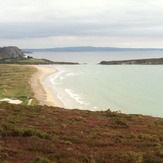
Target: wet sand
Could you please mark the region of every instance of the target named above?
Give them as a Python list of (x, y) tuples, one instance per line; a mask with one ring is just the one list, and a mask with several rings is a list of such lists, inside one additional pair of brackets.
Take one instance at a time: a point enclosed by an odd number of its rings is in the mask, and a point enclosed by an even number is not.
[(40, 105), (57, 106), (59, 107), (60, 106), (58, 100), (57, 102), (57, 97), (55, 97), (49, 89), (48, 89), (43, 81), (46, 76), (52, 73), (54, 73), (58, 71), (54, 68), (47, 67), (40, 65), (31, 65), (34, 67), (38, 70), (32, 77), (30, 81), (31, 86), (33, 90), (35, 98), (38, 100)]

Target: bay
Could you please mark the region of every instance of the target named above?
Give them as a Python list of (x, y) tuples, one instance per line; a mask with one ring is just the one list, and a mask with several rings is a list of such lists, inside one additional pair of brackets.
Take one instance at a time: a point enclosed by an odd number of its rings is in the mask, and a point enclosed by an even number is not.
[[(46, 77), (45, 82), (52, 91), (60, 100), (63, 106), (71, 109), (75, 108), (95, 111), (104, 110), (110, 109), (114, 111), (120, 111), (124, 113), (139, 114), (143, 114), (161, 117), (163, 117), (163, 65), (102, 65), (94, 64), (106, 59), (113, 60), (129, 59), (144, 58), (163, 57), (161, 52), (153, 52), (147, 53), (143, 52), (130, 52), (102, 53), (88, 53), (67, 53), (55, 53), (48, 55), (47, 53), (43, 53), (41, 58), (45, 58), (50, 59), (56, 61), (56, 58), (61, 58), (57, 60), (58, 61), (79, 61), (83, 63), (87, 62), (89, 64), (73, 65), (59, 65), (55, 66), (59, 71)], [(75, 59), (74, 55), (79, 57)], [(55, 55), (55, 57), (51, 57), (51, 55)], [(52, 67), (54, 65), (49, 65)], [(71, 56), (70, 58), (67, 56)]]

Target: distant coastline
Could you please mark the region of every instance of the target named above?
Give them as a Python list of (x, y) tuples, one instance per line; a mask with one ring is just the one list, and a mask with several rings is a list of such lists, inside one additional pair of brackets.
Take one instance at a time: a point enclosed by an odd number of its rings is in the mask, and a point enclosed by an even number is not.
[(64, 47), (48, 48), (42, 48), (38, 49), (36, 48), (22, 49), (23, 51), (27, 51), (31, 53), (34, 52), (97, 52), (114, 51), (163, 51), (163, 48), (127, 48), (111, 47), (101, 47), (85, 46), (78, 46), (76, 47)]

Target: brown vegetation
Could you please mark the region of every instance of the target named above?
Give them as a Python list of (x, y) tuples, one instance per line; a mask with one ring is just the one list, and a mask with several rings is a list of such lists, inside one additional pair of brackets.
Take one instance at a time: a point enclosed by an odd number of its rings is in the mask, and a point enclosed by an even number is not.
[(5, 163), (9, 162), (14, 163), (51, 163), (49, 162), (72, 163), (86, 162), (95, 163), (159, 163), (163, 162), (163, 119), (140, 115), (128, 115), (120, 113), (108, 111), (102, 112), (97, 112), (74, 110), (67, 110), (62, 108), (43, 106), (35, 106), (13, 105), (2, 103), (0, 106), (0, 162)]

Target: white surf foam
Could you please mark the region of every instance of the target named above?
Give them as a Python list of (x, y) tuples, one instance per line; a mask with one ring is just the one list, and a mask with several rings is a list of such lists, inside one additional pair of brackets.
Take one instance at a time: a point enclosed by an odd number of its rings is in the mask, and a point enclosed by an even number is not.
[(75, 73), (69, 72), (71, 73), (69, 73), (64, 76), (68, 77), (71, 76), (75, 76)]
[(82, 105), (87, 105), (89, 104), (83, 101), (81, 96), (76, 94), (70, 89), (65, 89), (65, 92), (73, 99), (78, 103)]

